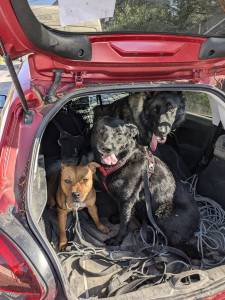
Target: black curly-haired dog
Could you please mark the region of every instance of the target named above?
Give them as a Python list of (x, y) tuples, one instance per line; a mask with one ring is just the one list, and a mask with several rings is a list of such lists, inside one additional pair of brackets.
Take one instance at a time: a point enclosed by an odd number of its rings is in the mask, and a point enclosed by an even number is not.
[(141, 145), (147, 145), (151, 144), (151, 148), (154, 152), (157, 146), (157, 143), (165, 143), (169, 133), (181, 125), (185, 119), (185, 99), (182, 92), (171, 92), (167, 91), (159, 92), (147, 92), (137, 92), (102, 107), (99, 106), (94, 109), (94, 119), (96, 122), (98, 118), (105, 115), (128, 121), (137, 126), (139, 131), (139, 135), (138, 140)]
[[(98, 120), (97, 124), (93, 130), (91, 142), (96, 162), (102, 165), (101, 171), (98, 171), (97, 176), (103, 183), (110, 194), (118, 203), (120, 214), (120, 230), (116, 237), (107, 240), (107, 245), (120, 245), (124, 238), (128, 232), (128, 227), (132, 214), (137, 203), (142, 203), (145, 209), (143, 186), (143, 176), (147, 159), (145, 147), (137, 145), (136, 138), (138, 134), (138, 130), (136, 126), (127, 122), (122, 120), (104, 116)], [(159, 159), (155, 156), (155, 162), (154, 171), (149, 179), (149, 186), (152, 198), (151, 202), (152, 210), (155, 221), (167, 237), (169, 243), (174, 246), (178, 246), (188, 241), (197, 229), (199, 220), (199, 215), (197, 205), (191, 194), (188, 191), (185, 184), (176, 181), (174, 177), (166, 165)]]

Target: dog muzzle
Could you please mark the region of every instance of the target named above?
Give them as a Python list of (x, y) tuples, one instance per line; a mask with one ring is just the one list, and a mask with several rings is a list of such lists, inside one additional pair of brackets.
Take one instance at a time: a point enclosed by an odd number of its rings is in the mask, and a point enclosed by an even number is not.
[(86, 207), (86, 203), (82, 202), (74, 202), (74, 203), (70, 208), (67, 204), (66, 202), (66, 206), (67, 210), (77, 210), (77, 209)]

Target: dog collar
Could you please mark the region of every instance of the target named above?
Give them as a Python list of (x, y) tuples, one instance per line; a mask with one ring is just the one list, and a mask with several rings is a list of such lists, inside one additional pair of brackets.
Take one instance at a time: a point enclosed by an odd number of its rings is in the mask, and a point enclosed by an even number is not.
[(148, 164), (148, 177), (150, 177), (154, 171), (154, 156), (148, 149), (146, 152), (148, 160), (147, 162)]
[[(106, 185), (106, 178), (107, 176), (115, 171), (121, 167), (127, 162), (125, 161), (123, 162), (121, 162), (121, 163), (114, 166), (109, 167), (105, 167), (101, 166), (99, 169), (99, 170), (103, 175), (103, 177), (102, 182), (105, 188), (109, 195), (110, 193)], [(147, 159), (148, 169), (148, 176), (149, 178), (154, 171), (154, 155), (148, 150), (146, 150)]]

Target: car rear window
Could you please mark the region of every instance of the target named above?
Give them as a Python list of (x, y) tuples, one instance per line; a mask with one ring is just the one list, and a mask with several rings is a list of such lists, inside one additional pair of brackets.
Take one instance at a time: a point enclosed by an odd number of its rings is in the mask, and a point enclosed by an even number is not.
[(211, 118), (212, 117), (212, 113), (208, 97), (206, 93), (198, 93), (194, 92), (184, 91), (183, 93), (185, 97), (186, 103), (186, 111), (197, 115)]
[[(33, 12), (39, 21), (48, 27), (62, 31), (77, 32), (129, 32), (152, 33), (165, 33), (190, 35), (225, 36), (225, 0), (219, 0), (214, 1), (210, 0), (120, 0), (110, 0), (112, 17), (108, 17), (96, 19), (96, 14), (88, 12), (85, 9), (82, 14), (83, 23), (75, 23), (71, 22), (66, 26), (63, 25), (69, 17), (62, 20), (63, 8), (68, 15), (70, 13), (79, 14), (75, 7), (68, 5), (72, 3), (76, 4), (76, 0), (71, 1), (66, 0), (62, 1), (48, 0), (28, 0), (30, 6)], [(109, 5), (109, 1), (97, 0), (97, 4), (102, 1), (107, 17), (107, 11)], [(87, 6), (93, 4), (93, 0), (79, 1), (83, 3)]]

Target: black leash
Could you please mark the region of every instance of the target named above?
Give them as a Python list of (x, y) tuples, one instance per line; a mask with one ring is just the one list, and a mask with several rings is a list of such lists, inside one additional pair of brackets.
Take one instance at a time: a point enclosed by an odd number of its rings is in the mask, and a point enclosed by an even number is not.
[(149, 187), (149, 185), (148, 170), (145, 170), (144, 175), (144, 187), (145, 199), (148, 217), (151, 223), (158, 232), (162, 235), (165, 240), (165, 245), (162, 245), (162, 249), (165, 251), (167, 251), (175, 254), (178, 255), (186, 260), (190, 266), (191, 267), (192, 266), (190, 258), (182, 251), (179, 249), (172, 247), (168, 246), (168, 241), (164, 233), (163, 232), (156, 223), (153, 216), (152, 212), (151, 201), (151, 195)]
[(165, 240), (165, 248), (168, 244), (168, 242), (166, 237), (162, 230), (159, 228), (155, 221), (152, 213), (151, 200), (151, 195), (149, 187), (149, 183), (148, 170), (145, 170), (144, 173), (144, 189), (145, 199), (147, 211), (148, 217), (151, 223), (158, 232), (162, 235)]

